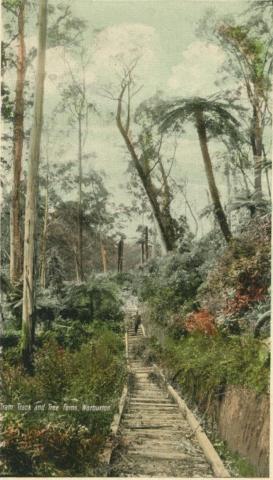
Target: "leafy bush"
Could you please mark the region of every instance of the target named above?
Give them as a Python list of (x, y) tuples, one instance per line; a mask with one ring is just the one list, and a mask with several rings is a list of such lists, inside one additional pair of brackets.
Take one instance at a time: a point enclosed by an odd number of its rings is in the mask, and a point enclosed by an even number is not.
[(19, 416), (10, 422), (6, 419), (3, 425), (4, 429), (3, 433), (5, 440), (4, 446), (2, 448), (2, 453), (4, 460), (4, 475), (41, 476), (53, 476), (76, 475), (80, 474), (88, 476), (93, 474), (97, 459), (98, 448), (103, 445), (104, 437), (100, 434), (91, 436), (87, 428), (82, 425), (74, 425), (69, 421), (59, 421), (55, 414), (54, 421), (48, 422), (37, 419), (34, 425), (27, 425), (23, 417)]
[(130, 288), (132, 284), (133, 278), (133, 274), (129, 272), (121, 272), (113, 274), (112, 273), (109, 277), (109, 281), (110, 280), (119, 286), (125, 288)]
[(152, 307), (154, 319), (160, 324), (167, 325), (171, 315), (180, 311), (182, 305), (186, 303), (191, 305), (195, 303), (195, 297), (202, 280), (199, 270), (202, 259), (197, 250), (193, 248), (193, 251), (180, 254), (169, 255), (159, 259), (154, 259), (147, 264), (143, 274), (138, 276), (135, 281), (137, 288), (139, 297), (144, 301), (148, 301), (150, 306)]
[(271, 272), (270, 251), (270, 218), (267, 216), (260, 218), (256, 218), (247, 225), (239, 238), (234, 239), (216, 260), (214, 266), (210, 270), (206, 279), (198, 291), (198, 299), (203, 308), (207, 309), (216, 319), (225, 317), (226, 322), (235, 325), (236, 322), (241, 325), (236, 331), (248, 330), (247, 314), (254, 307), (262, 303), (268, 303)]
[[(23, 413), (17, 411), (4, 413), (3, 434), (5, 440), (2, 452), (2, 468), (5, 475), (43, 475), (78, 475), (87, 476), (94, 475), (94, 470), (98, 465), (97, 455), (106, 438), (113, 415), (118, 403), (125, 377), (124, 345), (121, 337), (106, 327), (98, 326), (93, 329), (91, 340), (76, 351), (71, 351), (60, 346), (57, 341), (49, 336), (35, 354), (35, 376), (28, 376), (19, 364), (11, 361), (11, 349), (4, 353), (3, 367), (1, 375), (2, 390), (1, 401), (6, 404), (15, 404), (19, 403), (32, 405), (32, 411)], [(33, 411), (36, 404), (50, 404), (61, 406), (65, 403), (72, 405), (85, 403), (89, 405), (108, 405), (112, 408), (108, 411), (86, 412), (81, 410), (70, 412), (61, 409), (59, 412)]]
[(186, 319), (185, 326), (188, 332), (200, 332), (204, 334), (212, 335), (216, 334), (217, 330), (215, 325), (215, 321), (213, 316), (206, 310), (202, 310), (188, 314), (188, 315)]
[(260, 342), (248, 336), (234, 336), (226, 337), (219, 334), (212, 336), (195, 333), (177, 341), (170, 338), (165, 338), (164, 345), (153, 343), (158, 355), (158, 359), (165, 368), (170, 379), (176, 378), (177, 383), (185, 395), (192, 401), (202, 407), (208, 400), (208, 395), (212, 398), (222, 392), (226, 385), (242, 385), (250, 388), (260, 393), (268, 392), (269, 384), (269, 378), (268, 349)]
[(18, 345), (19, 341), (20, 341), (21, 331), (13, 330), (7, 330), (9, 331), (2, 332), (0, 336), (0, 346), (2, 346), (4, 348), (13, 347), (17, 345)]
[(48, 338), (53, 338), (57, 341), (59, 345), (63, 347), (71, 350), (75, 350), (80, 348), (82, 344), (87, 343), (90, 339), (92, 335), (90, 325), (87, 325), (79, 320), (69, 319), (69, 318), (64, 320), (59, 316), (53, 323), (50, 330), (48, 330), (39, 335), (36, 343), (42, 343), (46, 342)]
[(118, 296), (118, 291), (116, 285), (104, 278), (91, 278), (87, 283), (79, 285), (69, 285), (65, 288), (65, 292), (63, 302), (63, 307), (60, 312), (61, 318), (66, 319), (72, 318), (81, 322), (90, 323), (96, 321), (106, 322), (112, 325), (112, 328), (119, 330), (119, 323), (122, 319), (121, 302)]

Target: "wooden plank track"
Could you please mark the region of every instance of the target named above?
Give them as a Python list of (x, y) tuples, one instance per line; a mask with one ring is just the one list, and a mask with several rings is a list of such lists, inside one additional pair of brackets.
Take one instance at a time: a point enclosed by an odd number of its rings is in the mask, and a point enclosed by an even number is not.
[[(199, 477), (203, 478), (218, 476), (225, 477), (230, 476), (220, 461), (215, 472), (213, 461), (206, 453), (206, 449), (201, 446), (188, 418), (188, 410), (181, 410), (182, 398), (180, 405), (165, 384), (156, 378), (158, 372), (150, 365), (146, 365), (141, 356), (141, 344), (143, 340), (143, 329), (139, 328), (136, 336), (133, 328), (129, 327), (127, 334), (128, 363), (133, 380), (129, 386), (126, 403), (121, 418), (117, 434), (117, 446), (112, 453), (108, 475), (114, 477), (141, 477), (145, 476), (158, 477)], [(209, 446), (213, 448), (208, 439)]]

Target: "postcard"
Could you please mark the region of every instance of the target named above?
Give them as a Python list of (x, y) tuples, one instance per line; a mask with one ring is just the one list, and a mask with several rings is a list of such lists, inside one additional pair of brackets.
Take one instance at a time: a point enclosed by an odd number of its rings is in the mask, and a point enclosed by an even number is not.
[(0, 477), (24, 478), (83, 477), (269, 478), (270, 432), (271, 209), (273, 0), (2, 0), (2, 41), (1, 228), (0, 391), (1, 444)]

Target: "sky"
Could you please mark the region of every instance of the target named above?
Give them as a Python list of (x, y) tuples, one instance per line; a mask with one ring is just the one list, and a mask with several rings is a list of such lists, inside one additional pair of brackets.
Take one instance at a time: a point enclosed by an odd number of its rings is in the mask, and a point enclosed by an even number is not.
[[(249, 5), (249, 1), (231, 0), (226, 1), (184, 0), (79, 0), (71, 2), (74, 14), (86, 21), (88, 26), (85, 35), (85, 46), (90, 62), (86, 70), (87, 91), (91, 102), (95, 103), (99, 114), (90, 115), (88, 132), (84, 152), (94, 154), (85, 162), (84, 169), (93, 168), (106, 171), (105, 183), (115, 203), (130, 204), (130, 197), (124, 187), (130, 178), (126, 172), (129, 157), (112, 115), (115, 111), (116, 102), (103, 96), (104, 87), (115, 95), (120, 83), (120, 59), (127, 62), (136, 54), (141, 56), (136, 72), (136, 81), (143, 87), (135, 99), (135, 107), (143, 100), (150, 97), (159, 90), (166, 96), (210, 95), (219, 90), (214, 81), (219, 77), (217, 72), (225, 60), (225, 53), (216, 46), (197, 37), (196, 32), (197, 24), (209, 8), (215, 9), (217, 15), (232, 14), (239, 15)], [(189, 200), (197, 213), (207, 204), (207, 184), (197, 137), (195, 131), (189, 127), (186, 134), (179, 138), (173, 175), (177, 181), (186, 180)], [(57, 48), (47, 50), (47, 57), (45, 93), (45, 117), (51, 118), (53, 110), (59, 100), (59, 86), (64, 84), (68, 74), (67, 63), (76, 76), (79, 71), (77, 60), (67, 53), (64, 61), (63, 49)], [(54, 116), (49, 122), (53, 127), (53, 143), (51, 155), (60, 161), (75, 160), (77, 151), (76, 131), (65, 138), (59, 131), (66, 119)], [(129, 238), (134, 238), (136, 227), (143, 220), (136, 216), (131, 224), (127, 225), (125, 232)], [(193, 222), (181, 199), (179, 197), (174, 205), (175, 214), (186, 213), (192, 227)], [(27, 48), (37, 44), (36, 32), (29, 32), (27, 40)], [(58, 148), (63, 142), (66, 148), (62, 158), (58, 158)], [(34, 80), (35, 65), (28, 73), (30, 81)], [(219, 145), (212, 144), (211, 149), (213, 155), (219, 149)], [(224, 179), (218, 174), (218, 183), (223, 183)], [(15, 79), (10, 78), (10, 84)]]

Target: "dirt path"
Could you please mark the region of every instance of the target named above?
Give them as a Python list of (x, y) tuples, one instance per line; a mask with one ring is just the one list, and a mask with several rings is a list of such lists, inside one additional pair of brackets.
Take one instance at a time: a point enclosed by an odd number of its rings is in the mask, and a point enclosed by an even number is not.
[(132, 328), (128, 329), (128, 341), (129, 363), (131, 369), (133, 381), (129, 388), (128, 396), (118, 432), (118, 447), (114, 450), (111, 461), (110, 476), (122, 477), (141, 476), (207, 477), (214, 477), (211, 468), (205, 457), (203, 452), (196, 439), (189, 424), (178, 406), (168, 395), (164, 388), (159, 385), (151, 374), (153, 369), (145, 364), (140, 354), (135, 353), (143, 336), (143, 331), (140, 327), (136, 336)]

